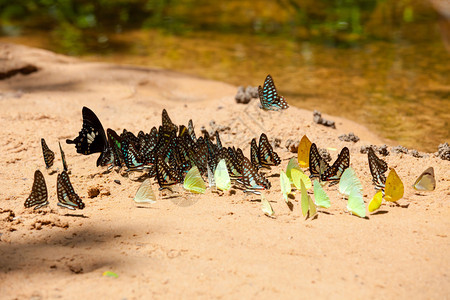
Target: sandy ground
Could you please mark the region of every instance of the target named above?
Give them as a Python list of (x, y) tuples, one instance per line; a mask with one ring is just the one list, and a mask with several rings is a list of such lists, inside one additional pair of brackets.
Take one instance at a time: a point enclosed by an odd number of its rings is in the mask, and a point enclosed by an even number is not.
[[(362, 219), (345, 213), (346, 201), (337, 193), (337, 186), (325, 188), (333, 201), (330, 209), (320, 211), (316, 219), (306, 221), (302, 218), (297, 195), (291, 212), (281, 197), (278, 174), (296, 154), (288, 152), (284, 146), (288, 139), (298, 140), (305, 134), (320, 147), (350, 148), (352, 165), (363, 184), (366, 204), (374, 193), (366, 155), (359, 152), (361, 145), (384, 143), (381, 139), (354, 122), (331, 116), (323, 116), (336, 121), (337, 130), (312, 123), (312, 112), (292, 107), (281, 113), (267, 113), (258, 109), (256, 99), (247, 105), (235, 104), (234, 97), (237, 87), (163, 70), (85, 62), (41, 50), (0, 43), (0, 63), (4, 66), (34, 63), (40, 71), (29, 75), (17, 75), (0, 82), (0, 154), (0, 299), (97, 298), (122, 299), (169, 298), (389, 298), (448, 299), (450, 294), (450, 202), (450, 163), (430, 154), (425, 158), (391, 154), (385, 158), (390, 167), (394, 167), (405, 184), (405, 194), (399, 206), (384, 204), (379, 212)], [(270, 139), (281, 138), (281, 147), (274, 148), (283, 160), (281, 165), (272, 169), (268, 175), (273, 187), (267, 194), (276, 214), (275, 220), (264, 216), (256, 195), (244, 195), (240, 190), (220, 196), (211, 192), (198, 196), (183, 194), (198, 202), (188, 207), (181, 207), (158, 194), (159, 200), (149, 208), (138, 208), (132, 199), (140, 183), (113, 171), (108, 174), (95, 166), (97, 155), (85, 156), (77, 154), (74, 147), (62, 141), (75, 137), (81, 129), (81, 106), (87, 106), (95, 112), (106, 128), (148, 131), (161, 123), (161, 111), (165, 107), (175, 124), (185, 124), (192, 118), (198, 134), (202, 125), (210, 129), (210, 121), (232, 128), (221, 133), (223, 144), (243, 147), (248, 156), (250, 139), (264, 131)], [(70, 215), (56, 205), (56, 173), (51, 175), (45, 170), (40, 143), (42, 136), (56, 155), (54, 170), (61, 167), (57, 141), (61, 141), (71, 173), (72, 183), (87, 207)], [(22, 206), (30, 192), (36, 167), (43, 171), (48, 186), (50, 206), (37, 212)], [(435, 169), (437, 187), (434, 192), (418, 193), (410, 187), (417, 176), (430, 165)], [(338, 135), (351, 131), (362, 139), (355, 144), (339, 141)], [(100, 196), (88, 198), (90, 188), (99, 188)], [(104, 271), (114, 271), (119, 278), (101, 276)], [(334, 160), (338, 152), (330, 152)]]

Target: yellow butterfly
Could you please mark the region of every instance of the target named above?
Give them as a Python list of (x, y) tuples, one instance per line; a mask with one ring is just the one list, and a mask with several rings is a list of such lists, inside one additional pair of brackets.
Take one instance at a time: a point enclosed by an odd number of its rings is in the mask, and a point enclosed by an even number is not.
[(309, 158), (310, 148), (312, 143), (311, 142), (306, 135), (304, 135), (301, 140), (298, 147), (298, 161), (299, 165), (303, 168), (307, 168), (309, 165)]
[(418, 177), (413, 186), (413, 188), (419, 191), (431, 191), (435, 190), (436, 184), (434, 172), (434, 168), (433, 167), (429, 167)]
[(307, 190), (303, 181), (300, 181), (301, 189), (301, 207), (303, 216), (307, 218), (307, 217), (311, 217), (312, 218), (317, 213), (317, 209), (315, 204), (311, 197), (308, 195)]
[(376, 210), (381, 206), (382, 200), (383, 195), (381, 190), (379, 190), (374, 196), (370, 202), (369, 203), (368, 208), (369, 212), (372, 212)]
[(266, 197), (264, 193), (261, 193), (261, 208), (265, 215), (272, 217), (274, 215), (274, 211), (273, 211), (272, 207)]
[(404, 187), (403, 183), (400, 178), (397, 174), (395, 170), (396, 169), (391, 168), (391, 169), (386, 180), (385, 188), (385, 192), (384, 199), (391, 202), (395, 202), (402, 198), (404, 193)]

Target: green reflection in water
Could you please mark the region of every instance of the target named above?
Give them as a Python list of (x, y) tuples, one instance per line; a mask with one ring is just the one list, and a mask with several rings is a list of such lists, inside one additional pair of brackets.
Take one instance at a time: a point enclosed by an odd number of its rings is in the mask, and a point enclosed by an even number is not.
[(299, 1), (227, 1), (218, 6), (209, 1), (171, 0), (122, 2), (117, 0), (88, 2), (40, 0), (41, 6), (25, 13), (38, 18), (48, 10), (50, 16), (55, 16), (48, 35), (26, 25), (16, 39), (6, 38), (1, 40), (16, 41), (72, 55), (79, 55), (86, 59), (173, 69), (187, 73), (228, 82), (237, 85), (261, 85), (268, 72), (273, 76), (278, 88), (290, 104), (348, 118), (364, 124), (374, 131), (407, 147), (434, 152), (439, 143), (450, 140), (450, 111), (449, 56), (442, 44), (436, 24), (437, 17), (426, 3), (420, 0), (328, 1), (303, 0)]

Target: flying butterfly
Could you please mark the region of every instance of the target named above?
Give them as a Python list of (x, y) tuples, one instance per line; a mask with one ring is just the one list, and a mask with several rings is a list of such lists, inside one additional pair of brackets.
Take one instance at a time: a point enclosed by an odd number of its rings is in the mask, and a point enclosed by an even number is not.
[(34, 180), (32, 188), (32, 190), (29, 196), (26, 200), (24, 204), (25, 207), (28, 208), (35, 206), (34, 210), (35, 209), (38, 209), (49, 204), (48, 199), (48, 195), (46, 183), (43, 175), (41, 171), (37, 170), (36, 170), (34, 174)]
[(59, 141), (58, 142), (61, 155), (62, 162), (63, 166), (63, 170), (65, 171), (68, 171), (68, 168), (65, 157), (65, 154), (63, 150)]
[(85, 205), (82, 200), (75, 192), (68, 175), (66, 171), (61, 172), (63, 173), (58, 174), (57, 179), (57, 190), (58, 204), (59, 206), (73, 210), (77, 209), (84, 209)]
[(429, 167), (418, 177), (413, 186), (415, 190), (422, 191), (434, 191), (436, 186), (436, 182), (434, 173), (434, 169), (433, 167)]
[(338, 157), (331, 167), (327, 168), (321, 175), (320, 177), (321, 181), (329, 181), (338, 182), (343, 173), (350, 165), (350, 153), (348, 148), (344, 147), (341, 151)]
[(206, 189), (206, 185), (202, 178), (202, 177), (197, 166), (193, 166), (188, 172), (185, 177), (183, 185), (184, 189), (194, 193), (198, 193), (202, 194), (205, 193)]
[(329, 168), (329, 164), (322, 158), (319, 152), (315, 143), (312, 143), (310, 147), (309, 156), (309, 164), (310, 178), (318, 177), (321, 178), (322, 174)]
[(309, 159), (310, 149), (312, 144), (311, 142), (306, 135), (304, 135), (301, 140), (298, 147), (298, 154), (297, 159), (300, 166), (300, 167), (305, 168), (309, 167)]
[(259, 86), (258, 89), (259, 97), (262, 110), (267, 110), (278, 111), (283, 109), (287, 109), (289, 107), (284, 97), (280, 97), (277, 92), (274, 82), (271, 75), (267, 75), (263, 87)]
[(76, 149), (78, 153), (85, 155), (89, 155), (95, 153), (101, 153), (100, 157), (97, 160), (97, 166), (99, 166), (102, 160), (102, 156), (108, 144), (107, 143), (105, 132), (101, 123), (93, 111), (86, 107), (83, 107), (82, 111), (83, 121), (82, 129), (81, 130), (76, 138), (72, 140), (68, 139), (66, 141), (67, 144), (75, 144)]
[(377, 157), (375, 153), (372, 148), (373, 147), (369, 147), (368, 154), (368, 161), (370, 170), (372, 177), (372, 181), (375, 186), (375, 189), (379, 190), (384, 189), (386, 180), (385, 174), (383, 174), (387, 171), (388, 167), (387, 163), (383, 160)]
[(49, 149), (49, 148), (46, 143), (44, 138), (41, 138), (41, 143), (43, 154), (44, 159), (45, 163), (47, 169), (51, 167), (53, 164), (55, 156), (55, 153)]
[(151, 182), (150, 178), (146, 178), (148, 179), (144, 180), (138, 189), (135, 195), (134, 200), (136, 203), (147, 203), (151, 204), (156, 202), (156, 197), (153, 191), (151, 186)]

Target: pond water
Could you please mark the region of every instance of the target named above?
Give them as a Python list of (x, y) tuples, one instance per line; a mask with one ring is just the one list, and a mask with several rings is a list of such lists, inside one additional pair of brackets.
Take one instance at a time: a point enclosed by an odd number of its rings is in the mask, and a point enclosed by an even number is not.
[[(435, 152), (439, 143), (450, 141), (450, 75), (449, 53), (444, 46), (436, 19), (431, 18), (414, 26), (404, 27), (390, 27), (389, 38), (374, 38), (361, 40), (359, 35), (354, 32), (346, 35), (343, 43), (334, 36), (319, 41), (299, 35), (273, 34), (255, 34), (244, 31), (232, 30), (223, 31), (191, 30), (180, 34), (156, 28), (120, 30), (97, 38), (98, 45), (91, 49), (87, 46), (75, 54), (85, 59), (172, 69), (186, 73), (227, 82), (236, 85), (262, 85), (266, 74), (272, 74), (279, 91), (291, 105), (344, 117), (362, 124), (391, 142), (423, 151)], [(36, 30), (28, 30), (15, 37), (0, 37), (0, 41), (17, 42), (71, 54), (71, 50), (58, 43), (44, 32)]]

